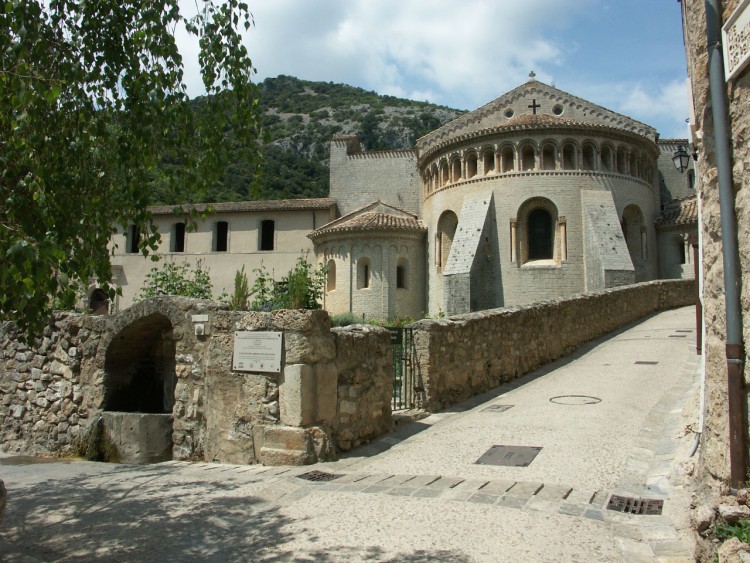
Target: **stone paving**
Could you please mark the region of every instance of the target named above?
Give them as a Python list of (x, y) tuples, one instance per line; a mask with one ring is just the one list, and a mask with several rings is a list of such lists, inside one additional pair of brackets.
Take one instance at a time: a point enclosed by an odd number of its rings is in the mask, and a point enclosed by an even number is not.
[[(406, 425), (336, 462), (303, 467), (267, 467), (204, 463), (170, 462), (148, 466), (124, 466), (79, 462), (12, 465), (13, 458), (0, 458), (0, 477), (5, 479), (11, 493), (8, 513), (0, 531), (0, 559), (11, 561), (141, 560), (374, 561), (693, 561), (693, 545), (688, 515), (689, 493), (683, 486), (693, 435), (685, 429), (695, 421), (698, 360), (689, 351), (691, 309), (665, 313), (586, 349), (572, 359), (452, 409)], [(658, 358), (663, 364), (649, 404), (626, 404), (633, 396), (622, 396), (618, 409), (639, 408), (643, 411), (624, 453), (588, 474), (581, 474), (573, 460), (537, 460), (524, 469), (479, 466), (462, 454), (454, 459), (456, 447), (446, 440), (460, 433), (462, 445), (486, 431), (496, 441), (506, 432), (513, 436), (513, 415), (522, 421), (526, 415), (519, 407), (535, 396), (546, 377), (569, 369), (580, 375), (591, 355), (608, 347), (610, 356), (620, 346), (637, 348), (636, 357)], [(625, 514), (606, 508), (612, 494), (665, 501), (661, 515)], [(512, 400), (519, 410), (487, 411), (488, 406), (507, 405)], [(544, 442), (529, 424), (527, 430), (549, 451), (555, 451), (551, 441)], [(614, 389), (619, 372), (613, 364), (608, 385)], [(328, 480), (311, 481), (300, 477), (311, 472)], [(401, 472), (398, 468), (424, 468), (424, 472)], [(423, 463), (415, 466), (410, 457), (416, 455)], [(566, 465), (573, 468), (562, 481)], [(592, 460), (602, 456), (592, 451)]]

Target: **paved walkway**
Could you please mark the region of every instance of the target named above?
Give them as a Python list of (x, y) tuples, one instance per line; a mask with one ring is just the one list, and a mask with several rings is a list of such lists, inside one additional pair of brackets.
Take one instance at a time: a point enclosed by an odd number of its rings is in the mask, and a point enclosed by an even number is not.
[[(574, 355), (455, 408), (407, 425), (334, 463), (292, 468), (174, 462), (142, 467), (77, 462), (16, 465), (13, 458), (0, 459), (0, 473), (11, 493), (8, 510), (0, 531), (0, 559), (11, 561), (85, 560), (130, 561), (202, 560), (221, 561), (579, 561), (694, 561), (688, 514), (689, 495), (681, 486), (693, 439), (690, 427), (697, 420), (698, 373), (693, 308), (665, 312), (588, 346)], [(536, 457), (523, 467), (476, 464), (480, 456), (501, 446), (535, 447)], [(627, 514), (607, 508), (613, 494), (635, 500), (663, 501), (662, 514)], [(312, 471), (313, 481), (299, 477)], [(658, 502), (645, 506), (658, 511)], [(498, 457), (514, 458), (515, 451)]]

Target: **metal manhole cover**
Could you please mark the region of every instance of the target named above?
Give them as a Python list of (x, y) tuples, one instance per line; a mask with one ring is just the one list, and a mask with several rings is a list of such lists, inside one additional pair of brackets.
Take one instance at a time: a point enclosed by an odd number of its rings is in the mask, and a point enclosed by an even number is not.
[(661, 515), (663, 508), (663, 500), (651, 499), (643, 499), (631, 497), (627, 497), (616, 495), (611, 495), (607, 507), (608, 510), (612, 510), (629, 514), (644, 515)]
[(634, 363), (637, 365), (656, 365), (660, 362), (656, 361), (635, 361)]
[(497, 405), (491, 405), (486, 408), (482, 409), (481, 413), (482, 412), (487, 412), (485, 411), (494, 412), (503, 412), (513, 407), (513, 405), (499, 405), (495, 404)]
[(600, 398), (592, 396), (578, 395), (566, 395), (562, 396), (558, 396), (550, 398), (549, 401), (557, 404), (570, 405), (583, 405), (596, 404), (601, 402)]
[(542, 449), (542, 447), (533, 447), (494, 445), (478, 459), (474, 464), (516, 467), (526, 467), (530, 465), (537, 455)]
[(317, 482), (325, 482), (333, 480), (343, 476), (344, 475), (328, 473), (320, 471), (314, 470), (297, 476), (298, 478), (310, 481)]

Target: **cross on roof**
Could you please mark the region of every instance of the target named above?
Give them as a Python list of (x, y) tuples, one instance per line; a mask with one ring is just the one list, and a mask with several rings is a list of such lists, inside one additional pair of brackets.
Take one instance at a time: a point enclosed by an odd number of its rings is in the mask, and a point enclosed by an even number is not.
[(528, 106), (527, 107), (531, 109), (532, 109), (533, 114), (536, 115), (536, 110), (541, 107), (540, 105), (536, 103), (536, 99), (533, 99), (531, 104)]

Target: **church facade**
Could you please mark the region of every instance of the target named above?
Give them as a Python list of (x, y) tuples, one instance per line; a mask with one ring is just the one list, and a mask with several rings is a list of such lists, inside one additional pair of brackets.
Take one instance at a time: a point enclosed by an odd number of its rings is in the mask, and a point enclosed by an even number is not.
[[(216, 227), (199, 227), (205, 239), (198, 254), (169, 251), (170, 259), (191, 260), (202, 257), (221, 287), (230, 293), (235, 269), (224, 271), (227, 264), (252, 272), (259, 259), (278, 276), (285, 275), (290, 253), (309, 253), (329, 269), (323, 306), (332, 314), (349, 312), (376, 319), (459, 313), (522, 304), (664, 277), (693, 277), (688, 235), (698, 229), (689, 174), (678, 174), (670, 160), (676, 146), (687, 141), (659, 139), (655, 129), (533, 79), (419, 139), (412, 150), (365, 151), (356, 137), (333, 138), (330, 149), (330, 192), (327, 200), (308, 200), (297, 206), (282, 202), (265, 202), (257, 211), (250, 205), (233, 204), (225, 213), (218, 205), (212, 221), (231, 233), (231, 242), (217, 248), (208, 241)], [(263, 243), (263, 225), (283, 219), (296, 226), (288, 249), (282, 244)], [(144, 272), (136, 273), (135, 256), (116, 251), (113, 263), (135, 288)], [(178, 219), (162, 209), (159, 218), (168, 227)]]

